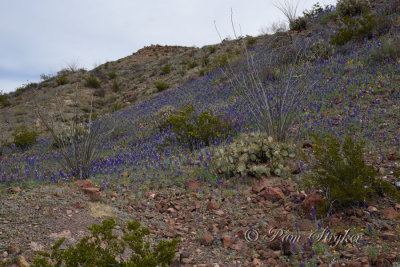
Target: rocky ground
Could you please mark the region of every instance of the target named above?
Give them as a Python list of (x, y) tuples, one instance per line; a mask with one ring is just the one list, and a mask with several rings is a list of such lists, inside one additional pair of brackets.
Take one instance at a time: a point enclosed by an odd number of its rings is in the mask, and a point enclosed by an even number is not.
[[(108, 189), (103, 191), (89, 180), (67, 184), (49, 185), (31, 189), (9, 188), (1, 192), (0, 221), (0, 266), (29, 266), (35, 256), (37, 250), (49, 250), (52, 244), (61, 237), (66, 237), (65, 247), (76, 243), (84, 236), (89, 234), (87, 227), (95, 223), (99, 224), (105, 218), (113, 216), (119, 224), (131, 220), (138, 220), (151, 231), (150, 241), (157, 244), (160, 239), (181, 238), (173, 266), (329, 266), (390, 266), (400, 262), (400, 232), (399, 217), (400, 205), (383, 198), (364, 203), (361, 207), (350, 208), (323, 218), (318, 218), (318, 211), (312, 208), (317, 206), (323, 201), (318, 191), (311, 192), (299, 191), (296, 181), (284, 180), (277, 177), (252, 181), (234, 188), (229, 184), (220, 185), (217, 189), (197, 181), (188, 181), (184, 188), (168, 187), (158, 190), (150, 190), (139, 195), (125, 188), (119, 191)], [(290, 242), (289, 234), (293, 235), (295, 239)]]

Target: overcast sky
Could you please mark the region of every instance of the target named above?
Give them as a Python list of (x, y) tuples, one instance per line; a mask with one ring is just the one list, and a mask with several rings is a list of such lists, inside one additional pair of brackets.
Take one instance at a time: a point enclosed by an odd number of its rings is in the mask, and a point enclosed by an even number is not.
[[(235, 24), (240, 24), (243, 35), (259, 35), (261, 27), (268, 27), (274, 22), (286, 20), (283, 14), (271, 3), (275, 0), (150, 0), (143, 1), (133, 0), (0, 0), (0, 91), (9, 92), (26, 83), (39, 81), (42, 73), (53, 74), (72, 63), (90, 70), (96, 65), (115, 60), (129, 55), (141, 48), (152, 44), (194, 46), (201, 46), (221, 42), (214, 27), (215, 20), (222, 37), (232, 36), (230, 17), (230, 9), (233, 9)], [(308, 9), (319, 0), (299, 0), (301, 9)], [(321, 5), (335, 4), (336, 0), (320, 0)]]

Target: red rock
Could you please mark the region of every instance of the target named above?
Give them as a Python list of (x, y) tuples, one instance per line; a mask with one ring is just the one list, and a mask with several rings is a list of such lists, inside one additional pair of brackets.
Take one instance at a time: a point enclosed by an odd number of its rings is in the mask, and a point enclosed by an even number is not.
[(91, 180), (89, 179), (85, 179), (87, 180), (78, 180), (74, 182), (74, 183), (82, 188), (89, 187), (95, 187), (95, 186)]
[(89, 193), (98, 192), (102, 189), (101, 188), (95, 187), (85, 187), (87, 188), (82, 188), (82, 191), (85, 193)]
[(271, 187), (273, 188), (268, 188), (261, 193), (263, 197), (267, 200), (269, 200), (274, 201), (274, 202), (279, 200), (284, 199), (285, 196), (281, 188), (277, 187)]
[(298, 223), (299, 230), (302, 231), (311, 231), (309, 230), (313, 229), (314, 225), (311, 221), (307, 220), (302, 220), (302, 221)]
[(225, 248), (229, 248), (231, 245), (231, 240), (230, 236), (226, 235), (225, 234), (222, 238), (223, 245)]
[(261, 261), (259, 259), (255, 258), (254, 258), (252, 262), (252, 266), (255, 267), (261, 266)]
[(208, 203), (207, 208), (209, 210), (214, 210), (219, 209), (220, 206), (215, 199), (211, 199)]
[(211, 245), (213, 243), (214, 239), (212, 235), (208, 233), (207, 233), (203, 235), (201, 242), (204, 245)]
[(13, 193), (18, 193), (22, 191), (23, 190), (19, 187), (12, 187), (11, 190)]
[(19, 254), (21, 251), (18, 247), (10, 246), (8, 246), (7, 251), (9, 254)]
[(191, 189), (189, 190), (195, 191), (200, 188), (200, 183), (197, 181), (189, 181), (187, 186)]
[(95, 192), (89, 192), (88, 195), (90, 201), (94, 202), (100, 200), (101, 196), (101, 192), (97, 192), (99, 191)]
[(358, 261), (354, 261), (348, 264), (350, 265), (347, 266), (354, 267), (362, 267), (362, 263)]
[(390, 232), (383, 232), (385, 233), (381, 234), (381, 238), (385, 239), (383, 240), (393, 241), (397, 241), (397, 235)]
[(317, 215), (319, 215), (317, 211), (318, 211), (318, 208), (324, 204), (324, 199), (315, 192), (312, 193), (312, 194), (307, 197), (306, 198), (302, 203), (301, 205), (304, 212), (307, 217), (307, 218), (311, 219), (312, 218), (311, 214), (313, 214), (313, 216), (315, 216), (313, 213), (313, 207)]
[(148, 194), (148, 198), (151, 199), (155, 199), (158, 195), (158, 193), (156, 192), (151, 192)]
[(268, 187), (268, 184), (266, 180), (262, 180), (257, 183), (256, 183), (252, 186), (251, 191), (252, 193), (256, 194), (264, 190)]
[(399, 213), (392, 207), (387, 207), (381, 211), (381, 216), (382, 214), (383, 219), (392, 220), (399, 218)]
[(74, 207), (77, 209), (82, 209), (84, 206), (85, 205), (81, 202), (78, 201), (74, 203)]
[(389, 154), (388, 159), (394, 161), (398, 159), (396, 152), (391, 153)]

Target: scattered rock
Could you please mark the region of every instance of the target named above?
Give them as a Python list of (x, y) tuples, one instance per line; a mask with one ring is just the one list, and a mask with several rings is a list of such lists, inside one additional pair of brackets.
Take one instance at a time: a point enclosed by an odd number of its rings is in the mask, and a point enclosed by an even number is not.
[(252, 266), (255, 267), (261, 266), (261, 262), (260, 259), (256, 258), (254, 258), (252, 262)]
[(397, 241), (397, 235), (390, 232), (383, 232), (385, 233), (381, 234), (381, 238), (388, 241)]
[(65, 230), (59, 233), (51, 233), (49, 236), (49, 237), (57, 239), (64, 238), (71, 239), (71, 237), (72, 235), (70, 230)]
[(220, 205), (218, 203), (215, 199), (211, 199), (208, 203), (207, 208), (209, 210), (214, 210), (219, 209)]
[(224, 215), (224, 212), (221, 210), (215, 210), (214, 212), (215, 214), (220, 216)]
[(13, 193), (18, 193), (22, 191), (23, 190), (19, 187), (12, 187), (11, 190)]
[(21, 251), (18, 247), (12, 246), (8, 246), (7, 251), (9, 254), (19, 254)]
[(151, 192), (148, 194), (148, 198), (150, 199), (154, 199), (158, 196), (158, 192)]
[(17, 260), (17, 263), (19, 267), (27, 267), (31, 265), (26, 261), (27, 260), (23, 257), (25, 256), (20, 255)]
[(75, 184), (81, 187), (81, 188), (94, 187), (95, 187), (95, 186), (91, 180), (89, 179), (85, 180), (79, 180), (75, 181)]
[(261, 193), (263, 197), (267, 200), (270, 200), (274, 202), (279, 200), (284, 199), (285, 196), (281, 188), (277, 187), (271, 187), (273, 188), (268, 188)]
[(382, 214), (383, 219), (392, 220), (399, 218), (399, 213), (392, 207), (387, 207), (381, 211), (381, 216)]
[(377, 208), (373, 206), (369, 206), (368, 209), (368, 211), (372, 212), (376, 212), (379, 210)]
[(310, 219), (314, 216), (319, 214), (317, 212), (318, 208), (324, 204), (324, 199), (315, 192), (312, 193), (312, 194), (307, 197), (306, 198), (302, 203), (301, 205), (304, 212), (306, 216)]
[(84, 204), (82, 202), (78, 201), (74, 203), (74, 207), (77, 209), (83, 209), (84, 208)]
[(204, 245), (211, 245), (213, 243), (214, 239), (214, 238), (211, 234), (207, 233), (203, 235), (201, 242)]
[(225, 248), (229, 248), (231, 245), (231, 237), (228, 235), (224, 235), (222, 238), (223, 245)]

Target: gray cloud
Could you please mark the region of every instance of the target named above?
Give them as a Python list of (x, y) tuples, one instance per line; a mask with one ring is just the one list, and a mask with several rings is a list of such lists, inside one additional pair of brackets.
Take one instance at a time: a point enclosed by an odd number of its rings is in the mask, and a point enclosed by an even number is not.
[[(40, 73), (55, 73), (71, 62), (77, 62), (79, 66), (91, 69), (94, 63), (103, 63), (110, 60), (115, 60), (129, 55), (141, 48), (149, 44), (199, 46), (220, 42), (212, 21), (216, 20), (221, 36), (233, 35), (230, 22), (230, 8), (233, 8), (235, 22), (240, 25), (244, 35), (257, 35), (260, 28), (279, 20), (283, 20), (284, 16), (273, 6), (271, 0), (251, 0), (247, 1), (233, 0), (204, 0), (200, 1), (188, 0), (149, 0), (145, 1), (129, 0), (72, 0), (66, 1), (44, 0), (5, 0), (0, 2), (0, 90), (11, 91), (28, 80), (38, 82)], [(308, 8), (315, 3), (311, 0), (301, 2), (303, 8)], [(335, 0), (325, 0), (322, 4), (335, 4)]]

